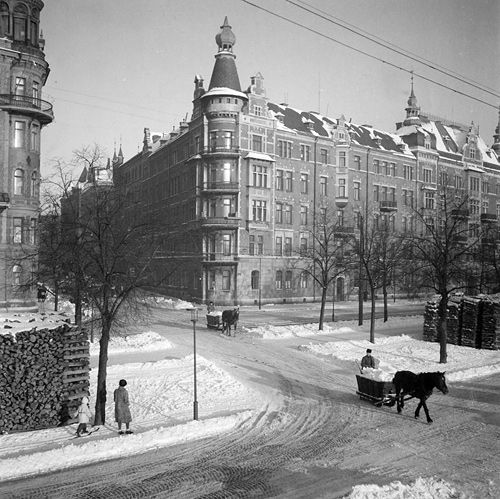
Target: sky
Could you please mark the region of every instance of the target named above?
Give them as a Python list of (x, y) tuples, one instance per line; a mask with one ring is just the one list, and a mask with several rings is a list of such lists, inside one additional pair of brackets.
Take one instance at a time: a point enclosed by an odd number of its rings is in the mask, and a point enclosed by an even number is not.
[[(217, 49), (215, 38), (226, 15), (236, 37), (234, 51), (242, 90), (249, 86), (251, 76), (259, 72), (263, 75), (268, 98), (277, 103), (286, 102), (296, 109), (320, 112), (332, 118), (343, 116), (358, 124), (369, 124), (386, 131), (394, 131), (395, 123), (403, 120), (410, 89), (410, 71), (414, 71), (415, 93), (422, 110), (465, 124), (479, 124), (481, 134), (489, 146), (497, 124), (500, 88), (499, 28), (500, 4), (497, 0), (342, 0), (292, 0), (297, 4), (322, 10), (322, 17), (331, 16), (429, 61), (433, 65), (464, 77), (494, 94), (478, 89), (395, 53), (301, 9), (285, 0), (87, 0), (46, 0), (41, 15), (41, 27), (46, 41), (45, 52), (51, 71), (44, 89), (44, 98), (54, 104), (55, 121), (44, 129), (42, 137), (42, 176), (48, 174), (55, 159), (70, 160), (73, 151), (95, 143), (104, 148), (109, 156), (122, 144), (125, 159), (133, 157), (142, 145), (144, 127), (159, 132), (170, 132), (182, 119), (191, 117), (194, 75), (201, 74), (208, 88)], [(422, 76), (486, 102), (479, 102), (425, 80)], [(262, 10), (254, 4), (325, 35), (319, 35)], [(350, 47), (382, 59), (385, 63), (355, 51)]]
[[(16, 432), (0, 436), (0, 482), (107, 460), (142, 454), (152, 450), (233, 431), (241, 425), (248, 424), (262, 412), (275, 410), (284, 402), (263, 382), (258, 389), (236, 379), (209, 359), (198, 355), (198, 397), (201, 417), (199, 421), (192, 421), (192, 355), (180, 356), (178, 346), (157, 332), (146, 330), (129, 336), (112, 338), (109, 346), (108, 387), (117, 386), (119, 379), (126, 378), (131, 404), (133, 436), (116, 437), (116, 427), (107, 424), (90, 436), (74, 439), (77, 424), (32, 432)], [(238, 338), (264, 342), (285, 340), (291, 337), (303, 339), (304, 343), (295, 347), (318, 360), (311, 364), (315, 370), (328, 360), (343, 361), (346, 370), (357, 371), (355, 363), (372, 344), (367, 340), (354, 338), (366, 337), (367, 326), (358, 326), (356, 320), (328, 324), (319, 332), (317, 323), (300, 325), (241, 328)], [(407, 335), (384, 336), (389, 329), (410, 330), (422, 324), (422, 316), (392, 317), (387, 323), (377, 320), (378, 338), (375, 351), (381, 367), (367, 374), (376, 379), (384, 379), (402, 368), (417, 372), (438, 370), (439, 344), (422, 341)], [(355, 486), (348, 497), (354, 499), (422, 498), (447, 499), (458, 496), (453, 485), (436, 477), (434, 473), (409, 483), (393, 482), (383, 486), (367, 483)], [(447, 380), (449, 384), (500, 372), (500, 352), (448, 345)], [(91, 387), (96, 385), (98, 343), (91, 346)], [(165, 299), (156, 305), (166, 308), (185, 309), (193, 304), (176, 300)], [(17, 315), (16, 330), (32, 327), (33, 314)], [(145, 361), (145, 352), (161, 354), (161, 361)], [(107, 414), (113, 414), (113, 402), (109, 399), (106, 410)], [(91, 393), (91, 409), (96, 403)]]

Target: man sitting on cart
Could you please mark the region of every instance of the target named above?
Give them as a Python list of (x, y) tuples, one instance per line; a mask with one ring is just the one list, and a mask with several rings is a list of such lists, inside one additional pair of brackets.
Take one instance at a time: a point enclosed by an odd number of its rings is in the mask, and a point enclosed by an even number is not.
[(210, 301), (207, 306), (207, 313), (211, 313), (215, 311), (215, 306), (213, 301)]
[(371, 355), (372, 351), (371, 349), (367, 349), (366, 351), (366, 355), (362, 358), (361, 363), (361, 368), (370, 368), (374, 369), (376, 368), (378, 363), (376, 359)]

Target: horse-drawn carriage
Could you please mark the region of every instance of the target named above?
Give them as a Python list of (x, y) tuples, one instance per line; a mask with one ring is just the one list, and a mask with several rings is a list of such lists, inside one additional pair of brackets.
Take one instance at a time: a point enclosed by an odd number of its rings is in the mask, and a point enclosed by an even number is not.
[(210, 328), (220, 330), (230, 336), (231, 336), (231, 326), (235, 327), (234, 328), (234, 333), (236, 336), (236, 331), (237, 323), (239, 319), (239, 309), (238, 307), (231, 310), (217, 311), (212, 310), (206, 314), (207, 323), (207, 327)]

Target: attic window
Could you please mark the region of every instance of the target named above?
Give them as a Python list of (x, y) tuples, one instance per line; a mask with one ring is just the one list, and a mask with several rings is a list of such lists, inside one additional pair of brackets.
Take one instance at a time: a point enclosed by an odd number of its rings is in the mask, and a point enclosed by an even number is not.
[(471, 146), (469, 151), (470, 157), (471, 159), (475, 159), (476, 157), (476, 148), (472, 146)]
[(257, 116), (262, 116), (262, 107), (260, 106), (255, 105), (253, 106), (254, 112), (254, 114)]
[(426, 149), (430, 149), (431, 147), (430, 139), (427, 136), (424, 140), (424, 145)]

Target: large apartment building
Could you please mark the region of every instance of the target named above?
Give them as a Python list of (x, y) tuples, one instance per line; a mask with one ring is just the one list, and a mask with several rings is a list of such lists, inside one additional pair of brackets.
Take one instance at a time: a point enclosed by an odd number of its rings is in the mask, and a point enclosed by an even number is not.
[(32, 307), (36, 305), (33, 288), (29, 286), (37, 270), (36, 253), (36, 234), (39, 211), (40, 157), (40, 139), (42, 128), (51, 123), (54, 117), (51, 104), (42, 99), (42, 89), (50, 71), (44, 55), (44, 41), (39, 32), (40, 12), (45, 4), (39, 0), (0, 0), (0, 308), (11, 307)]
[[(367, 216), (396, 230), (412, 230), (415, 225), (415, 208), (434, 209), (437, 184), (446, 176), (471, 194), (471, 224), (495, 223), (500, 213), (500, 133), (497, 127), (492, 148), (488, 148), (474, 125), (466, 127), (420, 112), (412, 85), (405, 118), (393, 134), (366, 124), (358, 125), (347, 121), (343, 115), (333, 118), (299, 110), (284, 103), (273, 103), (267, 98), (262, 74), (252, 76), (247, 90), (241, 89), (233, 50), (236, 39), (226, 18), (216, 39), (218, 49), (212, 74), (207, 90), (201, 75), (195, 76), (192, 117), (168, 134), (145, 130), (143, 150), (128, 161), (114, 163), (114, 180), (116, 185), (126, 189), (131, 197), (142, 201), (144, 212), (153, 217), (161, 217), (169, 228), (164, 254), (159, 256), (156, 272), (162, 272), (162, 264), (169, 255), (182, 255), (191, 262), (170, 275), (165, 290), (169, 294), (222, 304), (309, 301), (320, 296), (312, 280), (296, 265), (301, 249), (308, 246), (312, 218), (323, 209), (333, 212), (343, 233), (355, 234), (363, 216)], [(334, 288), (338, 299), (345, 299), (354, 284), (348, 275), (338, 276)]]

